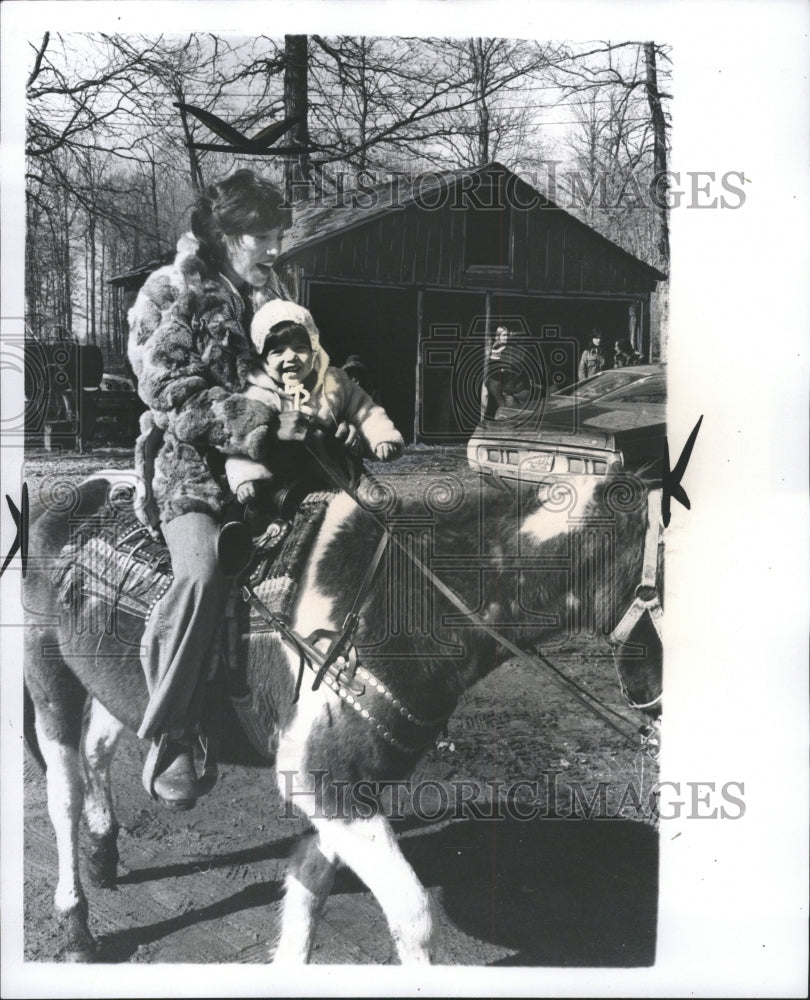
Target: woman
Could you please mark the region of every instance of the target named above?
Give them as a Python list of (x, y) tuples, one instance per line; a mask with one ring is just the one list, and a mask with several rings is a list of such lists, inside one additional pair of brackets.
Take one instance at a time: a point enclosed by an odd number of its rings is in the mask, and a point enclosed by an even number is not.
[(643, 362), (642, 356), (633, 348), (629, 338), (623, 338), (618, 341), (615, 346), (614, 357), (614, 367), (618, 368), (637, 365)]
[(580, 381), (601, 373), (606, 368), (606, 357), (601, 348), (601, 329), (594, 326), (591, 337), (591, 346), (583, 351), (580, 360), (578, 370), (578, 377)]
[(136, 448), (136, 466), (146, 489), (154, 494), (141, 508), (154, 523), (156, 513), (171, 555), (174, 580), (151, 614), (143, 639), (142, 656), (150, 698), (138, 736), (154, 740), (143, 772), (146, 790), (175, 808), (190, 808), (197, 796), (192, 745), (200, 716), (206, 676), (221, 623), (227, 582), (217, 563), (217, 540), (225, 493), (213, 471), (227, 454), (241, 454), (262, 461), (278, 440), (302, 440), (306, 433), (307, 417), (299, 412), (277, 414), (240, 392), (253, 356), (246, 330), (253, 310), (273, 298), (290, 298), (272, 269), (291, 215), (277, 188), (248, 170), (240, 170), (207, 188), (191, 216), (191, 232), (181, 237), (174, 262), (150, 275), (130, 312), (129, 358), (137, 377), (139, 394), (148, 406)]
[(495, 334), (495, 341), (490, 351), (488, 361), (488, 373), (482, 396), (485, 418), (494, 419), (503, 406), (515, 409), (525, 406), (530, 400), (534, 401), (540, 398), (539, 386), (534, 385), (531, 380), (527, 360), (522, 351), (510, 343), (511, 333), (505, 325), (497, 326)]

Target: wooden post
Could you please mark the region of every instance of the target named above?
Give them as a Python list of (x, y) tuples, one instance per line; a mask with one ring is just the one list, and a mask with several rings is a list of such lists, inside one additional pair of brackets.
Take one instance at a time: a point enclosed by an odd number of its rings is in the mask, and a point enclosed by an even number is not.
[(414, 443), (420, 443), (420, 435), (419, 431), (422, 405), (423, 404), (422, 379), (423, 368), (422, 362), (423, 322), (423, 291), (420, 287), (417, 291), (417, 346), (416, 363), (415, 396), (414, 431), (413, 437)]
[(646, 299), (640, 300), (639, 305), (641, 333), (641, 351), (650, 363), (659, 359), (652, 357), (652, 346), (650, 336), (650, 302), (649, 295)]
[(492, 346), (491, 320), (492, 310), (492, 292), (486, 289), (485, 294), (485, 324), (484, 347), (484, 354), (482, 370), (482, 384), (480, 396), (480, 405), (479, 420), (483, 420), (485, 413), (485, 409), (483, 395), (483, 390), (488, 378), (489, 372), (489, 358)]

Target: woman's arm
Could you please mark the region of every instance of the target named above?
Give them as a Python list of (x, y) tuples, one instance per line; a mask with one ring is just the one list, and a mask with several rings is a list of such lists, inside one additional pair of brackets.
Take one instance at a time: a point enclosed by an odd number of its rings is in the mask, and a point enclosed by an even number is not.
[(278, 426), (278, 415), (262, 403), (213, 384), (206, 364), (196, 348), (191, 324), (194, 312), (194, 294), (180, 294), (170, 273), (157, 272), (147, 281), (129, 315), (130, 327), (129, 358), (138, 380), (138, 394), (158, 417), (159, 422), (181, 441), (203, 447), (212, 447), (227, 453), (239, 453), (260, 459)]

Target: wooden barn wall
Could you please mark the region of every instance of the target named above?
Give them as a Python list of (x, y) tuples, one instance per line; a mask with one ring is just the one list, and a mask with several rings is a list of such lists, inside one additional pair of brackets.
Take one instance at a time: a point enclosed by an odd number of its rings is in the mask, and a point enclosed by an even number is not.
[(445, 206), (431, 211), (413, 207), (392, 213), (304, 249), (289, 260), (286, 269), (291, 277), (293, 270), (310, 277), (397, 285), (468, 289), (488, 287), (545, 294), (645, 294), (656, 287), (653, 279), (559, 210), (536, 208), (529, 211), (512, 208), (512, 262), (509, 270), (466, 270), (464, 259), (464, 211)]

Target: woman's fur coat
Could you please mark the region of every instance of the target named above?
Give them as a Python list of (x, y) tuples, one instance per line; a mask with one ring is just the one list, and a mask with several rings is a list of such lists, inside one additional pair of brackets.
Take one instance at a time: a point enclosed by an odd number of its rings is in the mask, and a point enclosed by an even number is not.
[[(145, 283), (129, 313), (128, 356), (137, 378), (139, 394), (150, 409), (143, 415), (136, 450), (136, 468), (147, 494), (139, 503), (146, 519), (155, 520), (148, 493), (151, 488), (162, 522), (193, 511), (219, 516), (225, 496), (206, 459), (211, 452), (246, 455), (259, 461), (265, 457), (278, 423), (278, 416), (262, 403), (243, 394), (247, 374), (255, 360), (244, 326), (244, 302), (230, 281), (201, 259), (198, 241), (189, 233), (180, 238), (175, 262), (154, 272)], [(269, 288), (252, 292), (254, 309), (274, 298), (290, 299), (279, 279), (272, 275)]]

